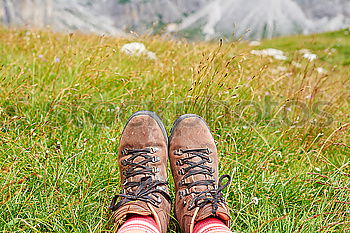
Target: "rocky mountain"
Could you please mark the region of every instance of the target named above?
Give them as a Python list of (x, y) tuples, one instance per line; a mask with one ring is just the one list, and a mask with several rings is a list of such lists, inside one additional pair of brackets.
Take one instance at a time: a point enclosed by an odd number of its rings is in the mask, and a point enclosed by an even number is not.
[(253, 39), (299, 33), (309, 33), (340, 29), (350, 26), (350, 0), (345, 0), (1, 0), (0, 5), (0, 20), (4, 23), (10, 25), (25, 25), (39, 27), (50, 25), (53, 29), (66, 31), (76, 30), (101, 34), (124, 35), (131, 31), (138, 33), (170, 33), (174, 35), (200, 39), (211, 39), (224, 36), (231, 38), (243, 37)]
[[(178, 26), (178, 31), (194, 31), (200, 27), (200, 33), (207, 39), (224, 36), (231, 37), (232, 34), (236, 37), (245, 37), (257, 39), (276, 36), (298, 33), (310, 33), (331, 30), (335, 30), (346, 27), (350, 25), (350, 14), (343, 8), (349, 5), (349, 1), (345, 0), (329, 0), (325, 1), (315, 0), (239, 0), (215, 0), (205, 5), (194, 13), (184, 18)], [(337, 6), (338, 8), (331, 7), (332, 4)], [(328, 6), (331, 10), (327, 10)]]
[(124, 30), (130, 30), (138, 32), (154, 32), (168, 24), (181, 22), (184, 17), (196, 11), (209, 2), (208, 0), (128, 0), (119, 0), (119, 3), (116, 3), (116, 0), (106, 0), (106, 5), (102, 8), (108, 9), (107, 12), (110, 17), (114, 19), (114, 24), (115, 26)]
[(15, 26), (26, 26), (38, 28), (49, 26), (54, 30), (61, 31), (73, 31), (78, 30), (85, 33), (105, 34), (119, 36), (125, 36), (126, 33), (114, 26), (114, 20), (108, 15), (104, 15), (100, 8), (100, 3), (104, 1), (84, 0), (15, 0), (0, 0), (0, 21), (6, 25)]

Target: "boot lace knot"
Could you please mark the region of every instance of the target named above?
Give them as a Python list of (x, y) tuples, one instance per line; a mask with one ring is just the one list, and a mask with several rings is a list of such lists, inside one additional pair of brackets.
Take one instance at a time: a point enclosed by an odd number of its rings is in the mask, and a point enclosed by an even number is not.
[[(162, 186), (166, 186), (169, 182), (154, 179), (153, 176), (160, 171), (158, 167), (152, 167), (148, 166), (148, 163), (155, 163), (161, 160), (160, 158), (152, 155), (157, 151), (157, 148), (146, 148), (142, 149), (124, 149), (122, 152), (123, 155), (131, 155), (130, 157), (121, 161), (121, 165), (129, 167), (122, 172), (126, 181), (123, 185), (124, 189), (122, 194), (118, 194), (113, 198), (109, 207), (113, 212), (123, 205), (129, 202), (138, 200), (146, 202), (151, 204), (156, 207), (160, 207), (161, 199), (159, 195), (162, 195), (167, 201), (171, 202), (171, 199), (169, 195)], [(146, 175), (138, 181), (127, 181), (136, 175)], [(141, 158), (136, 163), (135, 159)], [(117, 203), (118, 198), (122, 199)]]
[[(216, 171), (211, 167), (206, 165), (206, 163), (212, 163), (213, 161), (209, 155), (213, 152), (207, 148), (201, 148), (199, 149), (180, 149), (174, 152), (177, 155), (187, 154), (187, 157), (182, 158), (176, 161), (177, 166), (189, 165), (186, 167), (182, 168), (177, 172), (184, 177), (180, 181), (179, 186), (185, 186), (186, 188), (179, 193), (181, 198), (182, 198), (188, 195), (193, 195), (193, 197), (189, 203), (188, 210), (191, 210), (197, 207), (203, 207), (208, 204), (212, 204), (212, 214), (216, 214), (219, 204), (225, 202), (222, 192), (229, 184), (231, 181), (231, 177), (228, 175), (224, 175), (220, 177), (217, 186), (213, 174)], [(210, 177), (209, 179), (204, 179), (193, 182), (186, 182), (186, 179), (191, 176), (197, 175), (199, 174), (206, 175)], [(190, 189), (196, 186), (207, 186), (207, 189), (203, 191), (195, 191)], [(192, 161), (197, 157), (197, 161)], [(223, 179), (227, 179), (226, 183)]]

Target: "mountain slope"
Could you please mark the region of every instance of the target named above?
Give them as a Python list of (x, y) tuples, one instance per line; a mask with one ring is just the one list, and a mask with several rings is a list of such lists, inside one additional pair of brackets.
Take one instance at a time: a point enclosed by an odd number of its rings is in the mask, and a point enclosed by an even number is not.
[(107, 0), (105, 5), (102, 6), (114, 21), (114, 25), (125, 30), (132, 30), (138, 32), (145, 32), (151, 30), (160, 25), (168, 24), (181, 21), (185, 15), (191, 14), (210, 1), (206, 0), (190, 0), (192, 1), (184, 0), (147, 0), (149, 1), (137, 0), (129, 1), (123, 4), (118, 3), (114, 0)]
[(224, 35), (229, 36), (234, 33), (237, 36), (245, 36), (256, 39), (296, 33), (308, 33), (326, 30), (334, 30), (345, 27), (349, 25), (350, 19), (340, 14), (329, 19), (313, 17), (309, 17), (304, 11), (301, 5), (298, 5), (296, 1), (288, 0), (216, 0), (204, 6), (193, 14), (185, 18), (178, 26), (178, 31), (199, 27), (204, 36), (208, 39)]

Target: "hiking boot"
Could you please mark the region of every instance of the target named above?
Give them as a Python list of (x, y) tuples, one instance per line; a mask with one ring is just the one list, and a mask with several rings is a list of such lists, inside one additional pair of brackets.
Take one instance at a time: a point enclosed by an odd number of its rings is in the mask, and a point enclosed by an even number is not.
[(191, 114), (186, 114), (176, 120), (172, 129), (169, 141), (169, 152), (170, 162), (176, 190), (175, 209), (175, 215), (182, 229), (186, 233), (192, 233), (195, 223), (208, 217), (214, 217), (222, 220), (229, 227), (230, 214), (223, 197), (222, 190), (230, 183), (231, 179), (229, 175), (222, 176), (218, 180), (218, 155), (214, 140), (209, 128), (206, 123), (201, 117)]
[(146, 216), (153, 216), (161, 232), (166, 233), (170, 217), (171, 200), (168, 192), (167, 183), (167, 164), (168, 148), (166, 131), (161, 120), (155, 113), (147, 111), (141, 111), (133, 114), (129, 119), (123, 131), (120, 141), (118, 153), (118, 158), (122, 187), (122, 193), (114, 197), (109, 208), (113, 211), (113, 215), (114, 225), (116, 229), (125, 222), (128, 216), (135, 214)]

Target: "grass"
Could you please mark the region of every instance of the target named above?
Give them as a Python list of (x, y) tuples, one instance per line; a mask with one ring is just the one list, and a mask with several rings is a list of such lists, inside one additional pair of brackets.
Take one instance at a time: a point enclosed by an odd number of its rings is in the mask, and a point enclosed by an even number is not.
[[(220, 154), (220, 174), (232, 174), (233, 182), (224, 192), (232, 212), (232, 229), (236, 232), (345, 232), (350, 230), (350, 122), (349, 37), (346, 31), (307, 36), (295, 36), (263, 41), (259, 47), (252, 47), (243, 42), (225, 43), (189, 43), (156, 37), (142, 37), (131, 39), (123, 39), (75, 34), (65, 35), (39, 31), (11, 30), (1, 28), (0, 33), (0, 122), (0, 232), (93, 232), (110, 231), (108, 204), (120, 186), (116, 156), (120, 134), (128, 116), (135, 111), (145, 109), (154, 111), (162, 117), (169, 131), (176, 117), (186, 113), (195, 113), (204, 117), (212, 129)], [(130, 41), (143, 42), (147, 48), (157, 54), (158, 60), (149, 60), (146, 56), (134, 57), (120, 53), (121, 46)], [(250, 54), (250, 50), (269, 47), (282, 49), (289, 58), (285, 62)], [(318, 55), (319, 59), (309, 62), (297, 50), (307, 48)], [(177, 223), (172, 219), (168, 232), (180, 232)], [(173, 184), (170, 178), (171, 195), (174, 196)], [(324, 73), (316, 71), (321, 67), (328, 71)]]

